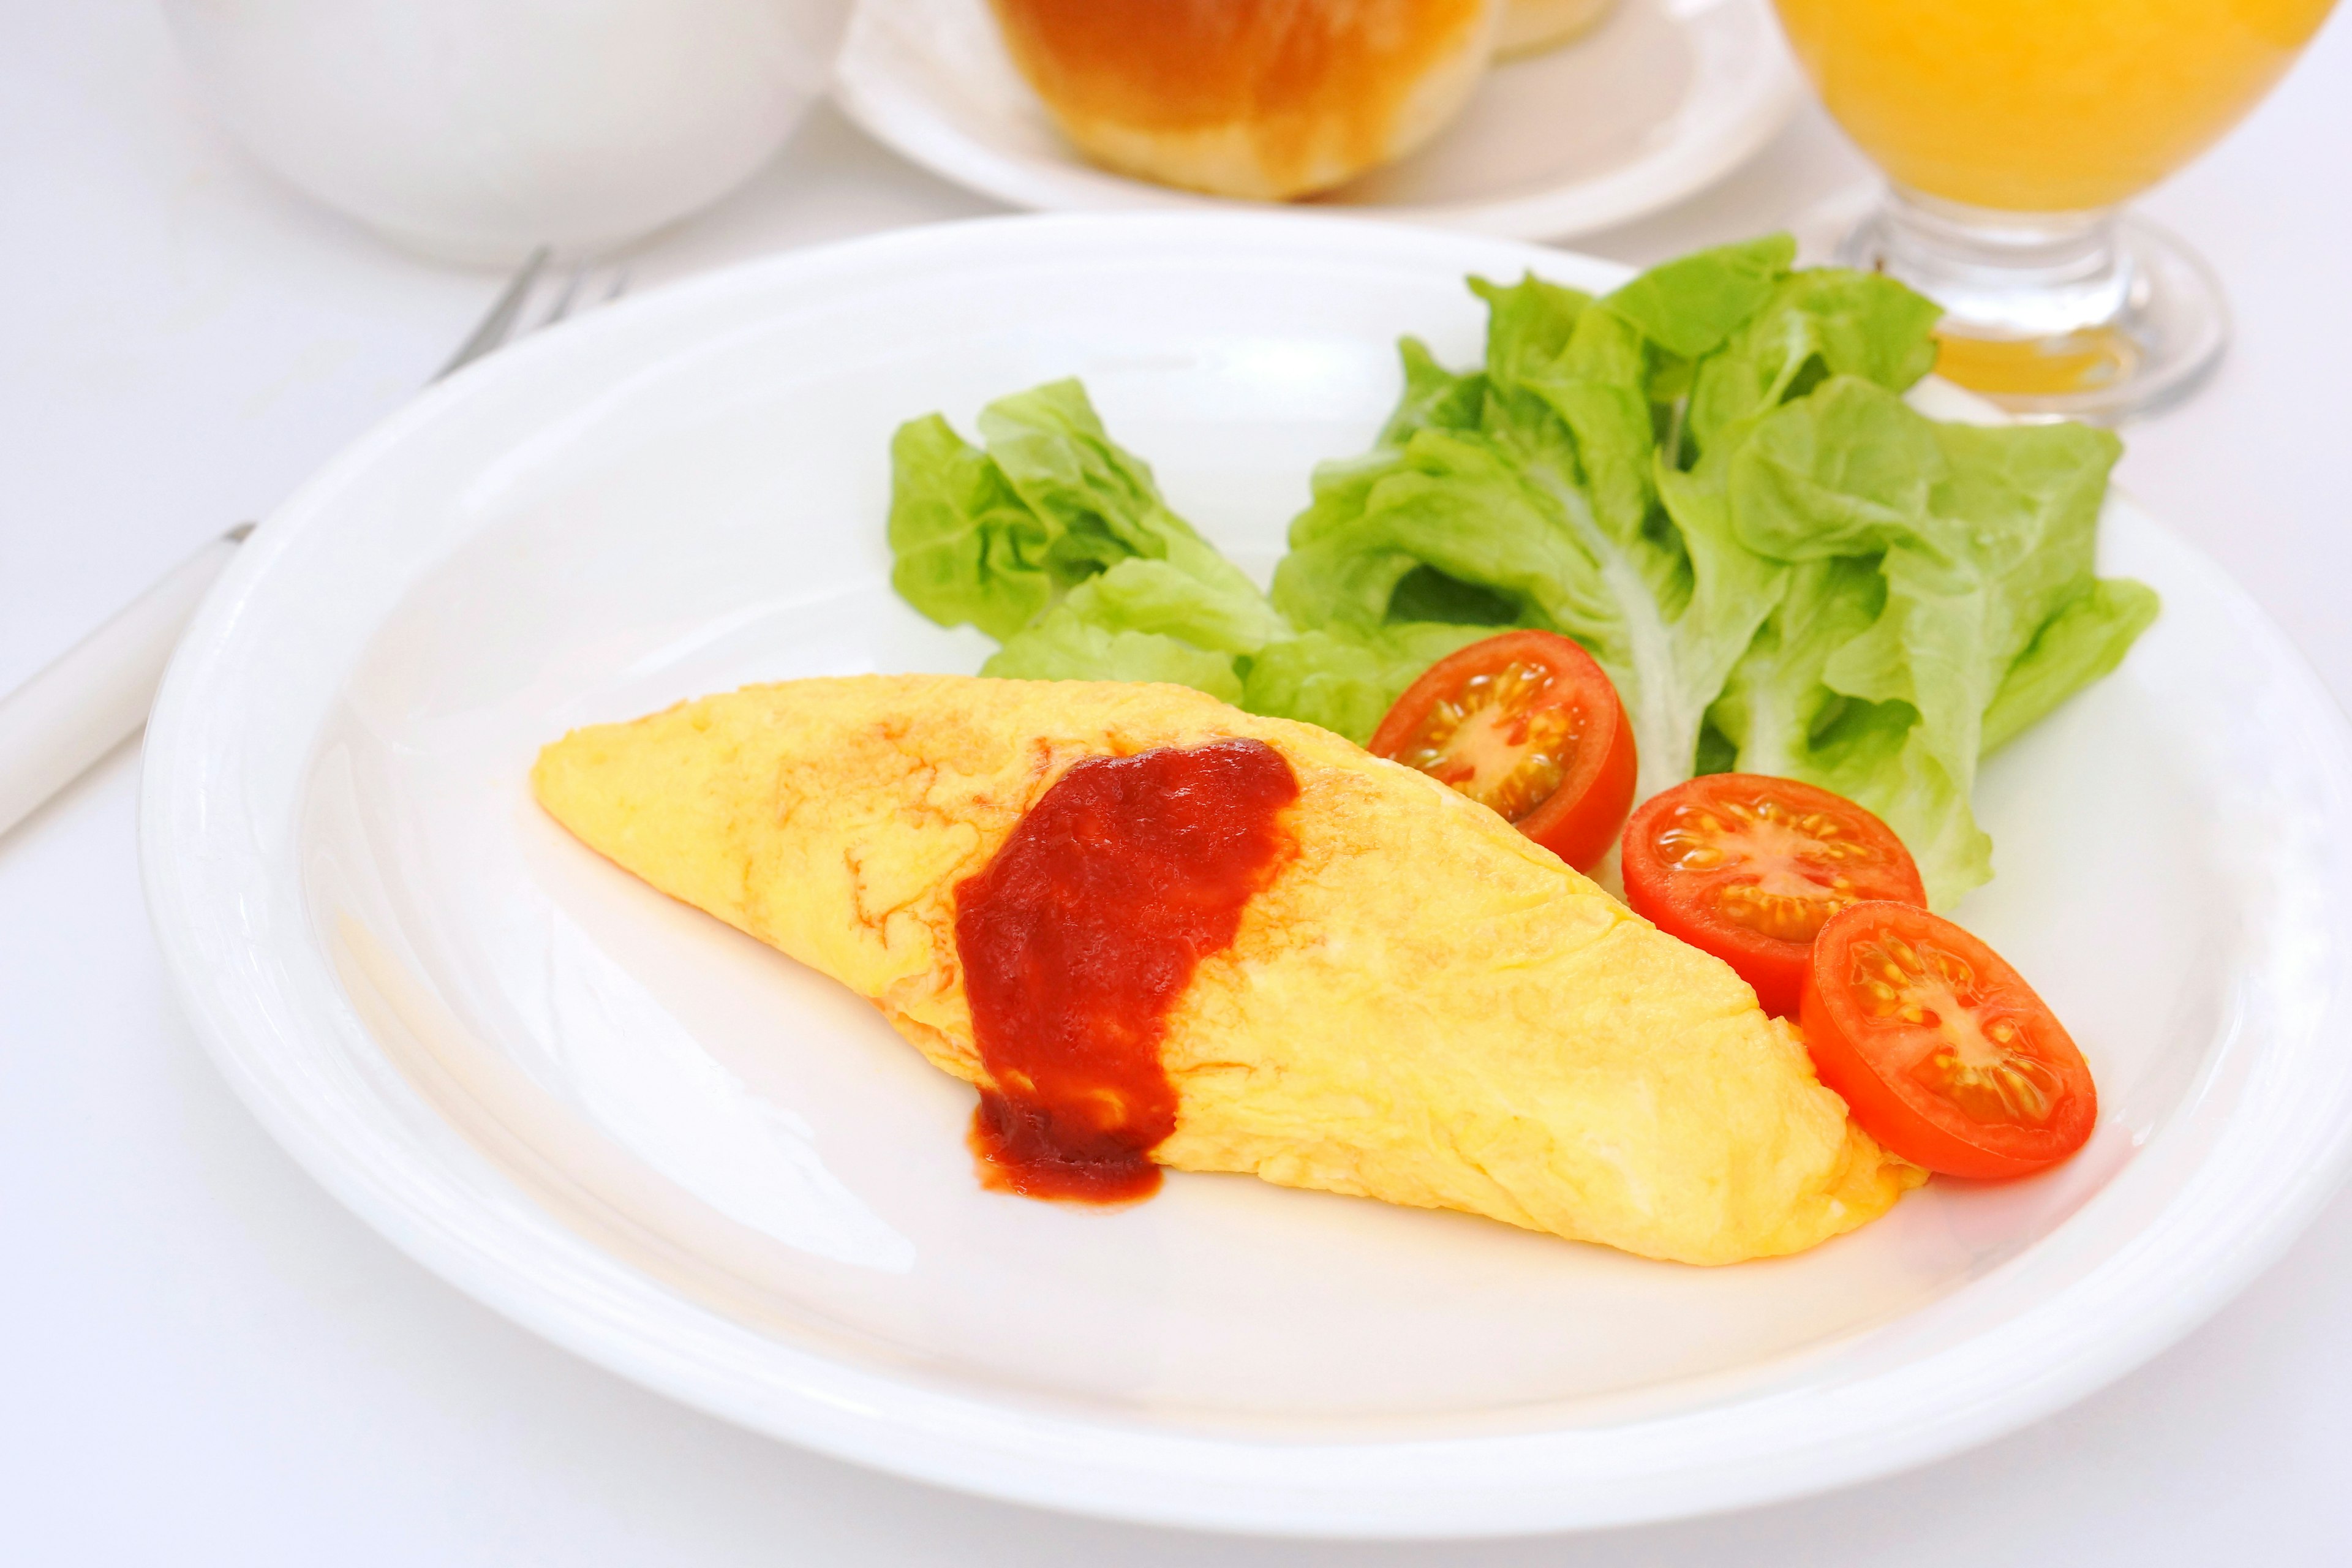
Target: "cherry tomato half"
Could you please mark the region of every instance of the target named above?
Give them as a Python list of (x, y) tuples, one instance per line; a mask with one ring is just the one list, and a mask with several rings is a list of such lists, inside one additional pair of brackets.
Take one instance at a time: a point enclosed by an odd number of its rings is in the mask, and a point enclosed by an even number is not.
[(1793, 1017), (1798, 1010), (1810, 952), (1817, 933), (1838, 910), (1864, 900), (1889, 900), (1925, 907), (1925, 890), (1915, 863), (1896, 835), (1872, 813), (1838, 795), (1798, 781), (1756, 774), (1719, 773), (1693, 778), (1643, 803), (1625, 829), (1622, 863), (1626, 901), (1633, 910), (1665, 931), (1729, 963), (1756, 991), (1762, 1007), (1776, 1016)]
[(1374, 733), (1369, 750), (1422, 771), (1494, 810), (1574, 868), (1589, 870), (1603, 858), (1630, 809), (1637, 765), (1633, 731), (1612, 683), (1591, 657), (1567, 637), (1543, 630), (1520, 630), (1481, 640), (1438, 661), (1404, 691)]
[(1982, 942), (1949, 921), (1914, 906), (1862, 901), (1841, 910), (1823, 926), (1813, 946), (1801, 1001), (1801, 1026), (1821, 1081), (1844, 1098), (1856, 1122), (1890, 1152), (1933, 1171), (1963, 1177), (2007, 1178), (2037, 1171), (2070, 1155), (2088, 1139), (2096, 1117), (2096, 1094), (2088, 1067), (2063, 1027), (2016, 971)]

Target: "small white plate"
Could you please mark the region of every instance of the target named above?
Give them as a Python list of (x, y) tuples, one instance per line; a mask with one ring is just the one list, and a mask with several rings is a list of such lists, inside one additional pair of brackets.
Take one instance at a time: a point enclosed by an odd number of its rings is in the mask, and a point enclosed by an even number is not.
[(931, 626), (890, 594), (883, 528), (892, 428), (936, 408), (963, 426), (992, 395), (1080, 374), (1118, 437), (1151, 459), (1177, 509), (1255, 571), (1271, 566), (1315, 461), (1363, 449), (1396, 393), (1395, 336), (1416, 331), (1457, 363), (1478, 356), (1485, 320), (1465, 272), (1610, 286), (1612, 267), (1501, 241), (1291, 216), (994, 219), (788, 256), (623, 303), (518, 346), (436, 389), (332, 464), (263, 526), (189, 635), (148, 732), (143, 854), (156, 933), (199, 1033), (255, 1111), (320, 1181), (414, 1256), (488, 1304), (596, 1362), (752, 1428), (973, 1491), (1115, 1516), (1265, 1531), (1435, 1536), (1593, 1526), (1724, 1508), (1831, 1486), (1933, 1458), (2049, 1412), (2171, 1342), (2274, 1258), (2337, 1180), (2352, 1123), (2352, 738), (2275, 628), (2204, 559), (2119, 500), (2105, 521), (2106, 566), (2154, 583), (2167, 609), (2126, 665), (1992, 761), (1979, 789), (2001, 874), (1960, 912), (2042, 988), (2095, 1066), (2104, 1121), (2087, 1150), (2048, 1177), (2000, 1187), (1936, 1183), (1866, 1229), (1798, 1258), (1708, 1271), (1651, 1262), (1475, 1219), (1191, 1174), (1133, 1211), (1087, 1214), (982, 1192), (962, 1140), (971, 1100), (842, 989), (615, 870), (542, 817), (524, 778), (538, 745), (569, 728), (754, 680), (835, 671), (975, 668), (986, 639)]
[[(1616, 11), (1589, 37), (1549, 53), (1495, 68), (1460, 118), (1426, 149), (1318, 199), (1315, 205), (1518, 238), (1559, 238), (1626, 222), (1689, 196), (1742, 164), (1785, 123), (1801, 99), (1801, 86), (1767, 0), (1621, 0)], [(984, 0), (861, 0), (836, 76), (836, 100), (869, 133), (945, 178), (1015, 205), (1045, 211), (1230, 210), (1252, 205), (1152, 184), (1095, 168), (1064, 140), (1008, 57)]]

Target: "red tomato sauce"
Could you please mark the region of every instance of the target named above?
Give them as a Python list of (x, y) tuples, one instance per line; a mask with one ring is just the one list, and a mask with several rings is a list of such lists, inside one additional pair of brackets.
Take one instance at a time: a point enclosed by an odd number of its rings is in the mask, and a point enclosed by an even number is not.
[(1178, 1098), (1160, 1059), (1167, 1016), (1190, 984), (1199, 961), (1231, 945), (1247, 900), (1270, 881), (1295, 847), (1277, 817), (1299, 795), (1297, 778), (1282, 754), (1259, 741), (1237, 740), (1079, 761), (1045, 792), (983, 870), (956, 887), (956, 939), (982, 1059), (995, 1088), (983, 1089), (971, 1137), (986, 1184), (1026, 1195), (1115, 1204), (1150, 1196), (1161, 1179), (1150, 1152), (1174, 1130)]

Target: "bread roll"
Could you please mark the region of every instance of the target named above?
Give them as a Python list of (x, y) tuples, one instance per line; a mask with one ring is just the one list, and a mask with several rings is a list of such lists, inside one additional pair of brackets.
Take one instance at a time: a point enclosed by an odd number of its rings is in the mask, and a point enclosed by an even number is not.
[(1613, 0), (1507, 0), (1495, 50), (1497, 59), (1514, 58), (1538, 53), (1565, 43), (1593, 27), (1608, 13)]
[(1010, 53), (1070, 140), (1089, 157), (1111, 169), (1156, 182), (1233, 197), (1285, 198), (1322, 191), (1419, 147), (1451, 120), (1476, 84), (1489, 58), (1501, 0), (992, 0)]

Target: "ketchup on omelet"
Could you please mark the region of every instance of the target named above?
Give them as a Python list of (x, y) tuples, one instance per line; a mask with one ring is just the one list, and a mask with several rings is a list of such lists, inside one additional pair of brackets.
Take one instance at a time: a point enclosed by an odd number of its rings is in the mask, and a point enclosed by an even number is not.
[(1244, 908), (1293, 852), (1278, 816), (1300, 793), (1289, 763), (1269, 744), (1237, 738), (1192, 748), (1079, 760), (1037, 801), (983, 870), (956, 886), (956, 939), (980, 1053), (993, 1087), (983, 1086), (971, 1137), (986, 1184), (1025, 1195), (1115, 1204), (1150, 1196), (1161, 1180), (1150, 1152), (1175, 1129), (1177, 1095), (1160, 1060), (1168, 1014), (1191, 982), (1198, 962), (1232, 945)]

